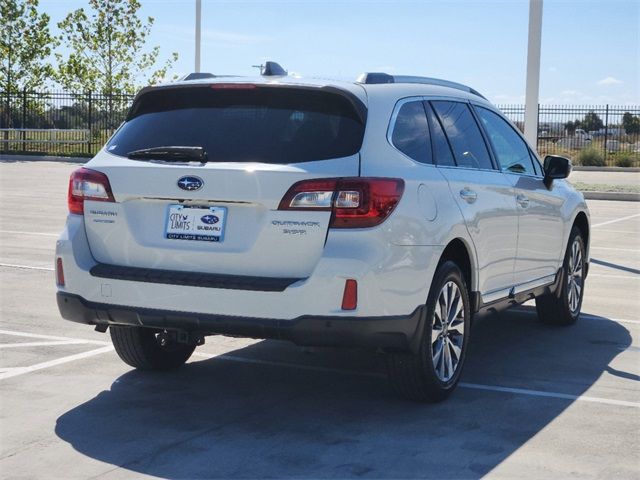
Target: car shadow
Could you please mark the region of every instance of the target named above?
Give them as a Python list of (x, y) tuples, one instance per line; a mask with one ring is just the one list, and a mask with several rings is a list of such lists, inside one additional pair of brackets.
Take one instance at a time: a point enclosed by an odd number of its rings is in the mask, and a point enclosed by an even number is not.
[[(192, 361), (182, 368), (165, 374), (131, 371), (116, 379), (110, 389), (67, 412), (57, 419), (56, 434), (83, 455), (130, 471), (166, 478), (243, 478), (266, 477), (480, 478), (492, 470), (562, 413), (575, 400), (532, 396), (459, 388), (447, 401), (437, 404), (417, 404), (396, 399), (382, 375), (382, 358), (369, 352), (326, 349), (305, 350), (284, 342), (262, 341), (219, 357)], [(632, 344), (630, 334), (621, 324), (593, 315), (570, 328), (554, 328), (540, 324), (530, 306), (496, 316), (480, 318), (475, 325), (462, 382), (469, 384), (496, 385), (580, 395), (602, 376), (615, 356)], [(615, 381), (638, 381), (632, 373), (615, 371)]]

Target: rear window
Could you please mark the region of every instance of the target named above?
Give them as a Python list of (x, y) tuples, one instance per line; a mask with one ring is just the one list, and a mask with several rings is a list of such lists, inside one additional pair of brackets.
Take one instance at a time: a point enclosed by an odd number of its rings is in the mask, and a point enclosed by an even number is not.
[(183, 146), (204, 147), (211, 162), (258, 162), (284, 164), (344, 157), (355, 154), (360, 150), (364, 133), (364, 123), (356, 106), (345, 96), (337, 93), (307, 89), (274, 87), (236, 88), (216, 88), (199, 87), (160, 89), (143, 94), (132, 108), (128, 119), (108, 143), (107, 150), (113, 154), (123, 156), (134, 150), (166, 146)]

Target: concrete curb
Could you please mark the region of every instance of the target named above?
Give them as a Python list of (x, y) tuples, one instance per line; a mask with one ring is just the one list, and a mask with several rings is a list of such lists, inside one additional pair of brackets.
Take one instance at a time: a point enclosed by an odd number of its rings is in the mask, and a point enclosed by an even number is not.
[(600, 167), (578, 166), (573, 166), (572, 171), (581, 171), (604, 172), (629, 172), (634, 173), (640, 172), (640, 167)]
[(86, 163), (92, 158), (88, 157), (74, 157), (52, 156), (27, 155), (0, 154), (0, 162), (43, 162), (41, 161), (52, 162), (73, 163), (82, 164)]
[(592, 191), (588, 192), (582, 192), (585, 199), (590, 200), (601, 200), (624, 201), (640, 201), (640, 193), (620, 192), (595, 192)]

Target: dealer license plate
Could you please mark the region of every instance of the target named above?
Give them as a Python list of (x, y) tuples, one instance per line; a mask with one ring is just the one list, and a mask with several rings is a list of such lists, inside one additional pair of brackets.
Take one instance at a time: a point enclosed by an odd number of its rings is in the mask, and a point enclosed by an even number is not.
[(224, 238), (225, 226), (227, 211), (226, 207), (213, 206), (209, 207), (181, 205), (169, 205), (167, 213), (165, 228), (165, 238), (169, 239), (202, 241), (215, 242), (222, 242)]

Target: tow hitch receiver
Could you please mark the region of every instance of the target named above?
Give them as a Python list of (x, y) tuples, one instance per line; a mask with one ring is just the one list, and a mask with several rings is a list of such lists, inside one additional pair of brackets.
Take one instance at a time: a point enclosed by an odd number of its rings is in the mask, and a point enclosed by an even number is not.
[(173, 330), (164, 330), (157, 336), (157, 340), (162, 347), (172, 342), (190, 345), (200, 346), (204, 344), (205, 340), (203, 335), (197, 332), (191, 332), (180, 330), (177, 331)]

